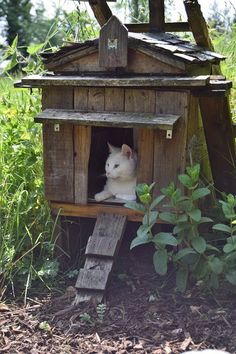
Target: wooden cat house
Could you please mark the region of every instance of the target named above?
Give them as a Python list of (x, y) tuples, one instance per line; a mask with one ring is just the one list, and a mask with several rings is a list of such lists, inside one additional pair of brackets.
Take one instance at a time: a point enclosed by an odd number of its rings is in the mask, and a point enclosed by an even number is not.
[(141, 221), (141, 215), (126, 208), (115, 200), (98, 203), (94, 201), (94, 194), (102, 189), (105, 181), (101, 176), (104, 172), (104, 165), (108, 153), (107, 142), (120, 147), (124, 142), (136, 149), (138, 154), (138, 164), (137, 173), (138, 183), (148, 183), (157, 182), (156, 193), (171, 181), (178, 182), (177, 177), (191, 161), (202, 163), (202, 171), (209, 176), (208, 163), (208, 155), (214, 181), (217, 188), (227, 191), (232, 178), (232, 168), (227, 159), (222, 158), (222, 154), (235, 158), (232, 130), (227, 95), (232, 84), (221, 76), (212, 76), (213, 68), (217, 67), (224, 57), (159, 29), (150, 33), (139, 33), (131, 32), (114, 16), (110, 16), (102, 27), (99, 39), (73, 44), (63, 47), (56, 53), (45, 55), (44, 63), (48, 73), (41, 76), (30, 76), (22, 79), (21, 86), (42, 88), (42, 112), (35, 118), (36, 122), (42, 123), (43, 137), (45, 194), (54, 214), (69, 216), (97, 218), (93, 234), (89, 239), (86, 250), (87, 257), (84, 269), (81, 270), (77, 284), (82, 300), (95, 293), (101, 298), (107, 282), (118, 246), (125, 228), (126, 220)]

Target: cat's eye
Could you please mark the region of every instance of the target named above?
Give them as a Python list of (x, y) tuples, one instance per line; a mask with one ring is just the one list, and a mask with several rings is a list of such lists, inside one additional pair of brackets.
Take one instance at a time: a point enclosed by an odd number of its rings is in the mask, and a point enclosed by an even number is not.
[(119, 164), (115, 164), (114, 167), (114, 168), (118, 168), (119, 166)]

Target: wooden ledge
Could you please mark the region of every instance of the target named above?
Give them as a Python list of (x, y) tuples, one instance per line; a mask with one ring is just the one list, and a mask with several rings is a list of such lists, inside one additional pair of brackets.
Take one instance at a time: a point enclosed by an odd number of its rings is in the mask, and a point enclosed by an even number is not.
[(142, 127), (155, 129), (156, 128), (164, 130), (173, 130), (174, 125), (180, 117), (180, 115), (163, 114), (143, 113), (117, 112), (87, 112), (71, 110), (55, 109), (46, 109), (36, 117), (35, 116), (35, 121), (41, 123), (46, 123), (61, 124), (66, 123), (82, 125), (89, 126), (108, 126), (129, 128), (138, 127), (142, 128)]
[[(88, 87), (176, 87), (174, 88), (182, 87), (186, 88), (190, 87), (204, 87), (209, 83), (210, 77), (209, 75), (202, 75), (193, 77), (165, 76), (139, 76), (137, 75), (121, 77), (87, 76), (80, 76), (76, 75), (72, 76), (65, 76), (47, 75), (43, 76), (37, 75), (32, 75), (21, 79), (21, 83), (22, 87), (26, 86), (35, 87), (62, 86), (74, 86), (79, 87), (83, 86)], [(18, 87), (20, 86), (18, 82)]]

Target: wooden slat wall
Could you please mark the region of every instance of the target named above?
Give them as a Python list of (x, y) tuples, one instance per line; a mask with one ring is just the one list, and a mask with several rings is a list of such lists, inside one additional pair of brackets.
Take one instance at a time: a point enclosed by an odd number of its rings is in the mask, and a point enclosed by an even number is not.
[[(74, 172), (75, 194), (75, 203), (80, 204), (87, 204), (88, 194), (88, 170), (90, 153), (91, 139), (91, 127), (87, 126), (74, 126), (74, 143), (75, 159)], [(82, 110), (87, 111), (88, 107), (89, 88), (83, 87), (79, 88), (76, 88), (74, 94), (74, 109)]]
[[(153, 180), (153, 142), (154, 132), (149, 129), (134, 129), (134, 145), (138, 151), (138, 166), (137, 183), (151, 183)], [(154, 113), (156, 104), (155, 90), (141, 89), (125, 89), (125, 112), (150, 112)]]
[[(73, 146), (73, 126), (69, 125), (61, 125), (59, 131), (54, 131), (54, 125), (50, 124), (43, 124), (43, 139), (44, 161), (44, 170), (45, 192), (46, 198), (49, 200), (69, 202), (74, 202), (74, 173), (73, 162), (74, 157)], [(48, 88), (43, 88), (42, 99), (42, 103), (43, 109), (50, 108), (56, 108), (73, 109), (73, 88), (55, 87), (50, 87)]]
[(172, 181), (177, 182), (177, 176), (184, 171), (185, 166), (186, 154), (187, 124), (189, 95), (187, 92), (186, 92), (162, 92), (156, 91), (156, 113), (165, 113), (180, 114), (181, 116), (174, 130), (172, 139), (166, 139), (166, 131), (155, 130), (154, 145), (154, 171), (153, 178), (157, 185), (155, 193), (159, 192), (160, 188), (168, 185), (168, 183)]

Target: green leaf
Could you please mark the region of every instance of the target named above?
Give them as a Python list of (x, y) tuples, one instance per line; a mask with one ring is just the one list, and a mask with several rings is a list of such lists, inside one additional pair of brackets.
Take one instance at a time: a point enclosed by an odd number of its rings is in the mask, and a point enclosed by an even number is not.
[(197, 222), (199, 222), (201, 219), (201, 213), (200, 209), (195, 209), (191, 211), (186, 213), (190, 216), (190, 218)]
[(145, 193), (147, 194), (143, 194), (138, 196), (140, 200), (143, 204), (148, 204), (150, 203), (152, 198), (150, 193)]
[(221, 274), (223, 272), (223, 268), (224, 264), (218, 257), (212, 257), (214, 258), (210, 258), (208, 264), (209, 262), (209, 266), (213, 273), (217, 274)]
[(178, 242), (176, 238), (170, 233), (160, 232), (154, 236), (154, 240), (155, 244), (166, 245), (177, 246), (178, 244)]
[(169, 212), (163, 212), (159, 214), (159, 218), (164, 221), (171, 223), (171, 224), (175, 224), (176, 222), (176, 214)]
[(188, 175), (184, 174), (180, 175), (178, 177), (179, 180), (185, 187), (190, 188), (193, 186), (192, 180), (191, 179)]
[(188, 220), (188, 218), (186, 214), (180, 214), (182, 215), (178, 215), (177, 218), (177, 222), (180, 223), (187, 222)]
[(174, 227), (173, 232), (173, 234), (177, 234), (183, 231), (188, 230), (192, 227), (191, 226), (190, 223), (186, 222), (184, 223), (180, 223)]
[(211, 218), (207, 217), (201, 217), (199, 224), (200, 223), (204, 223), (213, 222), (213, 220)]
[(138, 237), (142, 237), (147, 236), (151, 228), (152, 227), (150, 227), (147, 225), (142, 225), (138, 228), (137, 233), (137, 235)]
[(5, 73), (9, 71), (15, 67), (18, 63), (17, 54), (18, 53), (14, 52), (11, 58), (11, 59), (5, 68), (4, 67), (3, 73)]
[(151, 210), (155, 208), (165, 197), (164, 195), (159, 195), (161, 196), (156, 197), (151, 204), (150, 207)]
[(236, 285), (236, 270), (230, 272), (227, 274), (226, 273), (226, 278), (232, 285)]
[(235, 250), (236, 250), (236, 244), (232, 243), (228, 243), (224, 245), (223, 249), (224, 253), (229, 253)]
[(135, 189), (138, 196), (140, 196), (144, 194), (150, 193), (150, 189), (148, 185), (149, 184), (143, 183), (142, 184), (138, 184)]
[(130, 247), (130, 249), (134, 249), (133, 248), (141, 245), (146, 244), (152, 241), (146, 236), (137, 236), (139, 237), (135, 237), (132, 241)]
[(186, 248), (182, 249), (174, 256), (174, 260), (177, 261), (181, 259), (187, 255), (192, 254), (196, 254), (196, 251), (194, 249), (189, 247), (190, 248)]
[(141, 204), (134, 201), (130, 201), (128, 202), (124, 205), (124, 206), (130, 209), (135, 210), (140, 212), (145, 213), (146, 211), (145, 207)]
[(222, 224), (216, 224), (212, 227), (214, 230), (221, 231), (231, 234), (231, 229), (228, 225)]
[(145, 216), (143, 218), (143, 224), (146, 225), (154, 225), (154, 224), (156, 221), (158, 216), (158, 212), (156, 211), (153, 211), (149, 212), (149, 219), (148, 221), (148, 216), (146, 213)]
[(33, 44), (27, 47), (27, 52), (31, 55), (33, 55), (40, 51), (44, 46), (46, 44), (42, 43), (38, 43), (40, 44)]
[(192, 245), (195, 250), (199, 253), (201, 254), (205, 252), (207, 244), (204, 238), (200, 236), (195, 238), (192, 241)]
[(207, 245), (206, 249), (209, 250), (215, 251), (219, 253), (220, 253), (220, 250), (216, 247), (212, 245), (208, 244)]
[(179, 268), (176, 274), (176, 284), (177, 288), (180, 292), (184, 292), (186, 290), (188, 277), (188, 268), (186, 267), (184, 268)]
[(205, 197), (205, 196), (210, 194), (210, 190), (207, 188), (199, 188), (195, 190), (194, 190), (192, 194), (192, 200), (195, 200)]
[(165, 275), (167, 271), (168, 255), (166, 250), (165, 249), (163, 250), (158, 250), (154, 253), (153, 257), (153, 261), (156, 272), (161, 275)]

